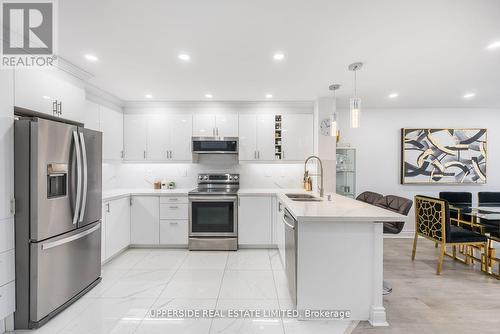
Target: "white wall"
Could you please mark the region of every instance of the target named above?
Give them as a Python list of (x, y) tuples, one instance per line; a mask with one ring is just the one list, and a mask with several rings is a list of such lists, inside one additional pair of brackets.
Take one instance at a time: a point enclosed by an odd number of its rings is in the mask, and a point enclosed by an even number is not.
[[(394, 194), (412, 199), (417, 194), (437, 196), (440, 191), (468, 191), (473, 193), (473, 200), (477, 201), (477, 191), (500, 191), (500, 109), (364, 109), (361, 118), (361, 127), (357, 129), (349, 129), (349, 114), (347, 109), (339, 112), (340, 118), (341, 142), (350, 144), (357, 149), (357, 194), (369, 190), (385, 194)], [(488, 150), (487, 185), (401, 185), (400, 180), (401, 156), (401, 128), (430, 128), (486, 128), (488, 132)], [(404, 228), (406, 232), (414, 231), (414, 214), (413, 209), (410, 214), (410, 219)]]

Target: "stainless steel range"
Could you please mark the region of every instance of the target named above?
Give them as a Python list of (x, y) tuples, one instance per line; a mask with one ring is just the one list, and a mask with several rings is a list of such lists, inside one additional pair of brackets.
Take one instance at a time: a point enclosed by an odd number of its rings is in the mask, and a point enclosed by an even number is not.
[(239, 187), (239, 174), (198, 174), (198, 187), (188, 194), (189, 202), (189, 250), (237, 250), (238, 210), (238, 198), (237, 194)]

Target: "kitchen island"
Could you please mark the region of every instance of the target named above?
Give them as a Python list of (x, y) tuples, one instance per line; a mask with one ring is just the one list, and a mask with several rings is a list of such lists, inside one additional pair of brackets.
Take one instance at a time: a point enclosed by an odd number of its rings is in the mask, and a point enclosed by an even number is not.
[[(338, 195), (332, 195), (331, 201), (294, 201), (282, 193), (277, 193), (278, 207), (277, 242), (288, 279), (290, 292), (298, 311), (303, 315), (308, 310), (332, 310), (349, 312), (351, 320), (367, 320), (374, 326), (387, 326), (386, 313), (383, 304), (383, 221), (404, 221), (408, 217), (358, 201)], [(304, 321), (308, 317), (303, 316)]]

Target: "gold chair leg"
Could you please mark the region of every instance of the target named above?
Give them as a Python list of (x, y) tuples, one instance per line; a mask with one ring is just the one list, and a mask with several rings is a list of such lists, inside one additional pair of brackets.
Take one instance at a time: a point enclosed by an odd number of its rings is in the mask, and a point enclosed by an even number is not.
[(457, 259), (457, 249), (456, 245), (453, 245), (452, 251), (453, 253), (453, 259)]
[(442, 242), (440, 253), (439, 255), (437, 269), (436, 274), (439, 275), (440, 275), (442, 267), (442, 264), (446, 248), (445, 244), (443, 243)]
[(435, 242), (435, 248), (438, 248), (438, 244), (439, 243)]
[(415, 233), (414, 242), (413, 241), (412, 257), (412, 262), (415, 258), (416, 252), (417, 243), (418, 235), (419, 234)]

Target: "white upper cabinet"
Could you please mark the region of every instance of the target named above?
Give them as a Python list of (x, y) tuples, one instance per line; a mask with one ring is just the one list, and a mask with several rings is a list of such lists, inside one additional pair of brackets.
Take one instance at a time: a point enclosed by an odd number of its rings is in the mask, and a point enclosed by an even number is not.
[(120, 161), (123, 157), (123, 123), (124, 121), (122, 112), (104, 106), (100, 106), (101, 131), (103, 132), (103, 160)]
[(257, 142), (257, 156), (258, 160), (270, 161), (275, 159), (275, 115), (257, 115), (257, 136), (256, 134)]
[(127, 160), (137, 161), (146, 159), (147, 149), (147, 115), (139, 114), (124, 114), (124, 159)]
[(76, 79), (72, 80), (57, 70), (29, 69), (31, 70), (19, 70), (15, 72), (15, 104), (16, 106), (51, 115), (55, 115), (63, 118), (80, 122), (84, 122), (85, 98), (85, 91), (82, 84), (77, 84)]
[(265, 114), (261, 115), (245, 114), (239, 114), (239, 159), (247, 161), (257, 160), (264, 161), (271, 161), (275, 159), (274, 148), (274, 115), (269, 115)]
[(170, 126), (168, 117), (164, 114), (148, 114), (147, 117), (148, 132), (143, 134), (147, 139), (147, 160), (156, 161), (168, 160), (170, 156), (171, 136)]
[(213, 136), (228, 137), (238, 137), (238, 114), (219, 114), (215, 115), (211, 114), (194, 114), (193, 117), (193, 136), (198, 137), (209, 137)]
[(85, 128), (86, 128), (97, 131), (102, 131), (101, 127), (100, 112), (100, 105), (92, 101), (86, 100), (85, 104), (84, 117), (84, 121), (83, 121)]
[(11, 202), (14, 197), (14, 123), (13, 92), (14, 86), (12, 70), (1, 70), (6, 72), (0, 75), (0, 107), (0, 220), (11, 217), (13, 214), (11, 211)]
[(169, 114), (161, 113), (159, 114), (125, 114), (124, 136), (125, 148), (125, 160), (134, 161), (140, 160), (155, 161), (192, 161), (191, 145), (192, 129), (192, 114)]
[(215, 136), (215, 115), (203, 114), (194, 114), (193, 117), (193, 136), (198, 137), (206, 137)]
[[(250, 114), (239, 114), (239, 160), (257, 160), (257, 119), (256, 115)], [(270, 133), (273, 134), (273, 132)]]
[(192, 159), (191, 147), (193, 122), (191, 113), (186, 115), (172, 115), (169, 117), (170, 121), (171, 136), (170, 155), (170, 159), (176, 161), (191, 161)]
[(216, 121), (215, 125), (216, 129), (216, 135), (222, 137), (238, 137), (238, 114), (221, 114), (216, 116)]
[(294, 161), (304, 161), (309, 155), (313, 154), (313, 114), (282, 114), (282, 134), (283, 160)]

